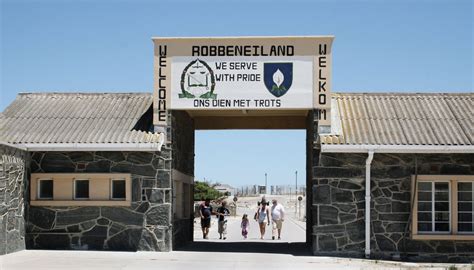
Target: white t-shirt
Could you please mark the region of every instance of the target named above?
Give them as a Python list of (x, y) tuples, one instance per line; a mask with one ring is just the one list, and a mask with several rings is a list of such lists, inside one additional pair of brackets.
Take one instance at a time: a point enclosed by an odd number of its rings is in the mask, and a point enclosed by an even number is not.
[(284, 214), (285, 212), (283, 206), (280, 204), (275, 205), (272, 206), (271, 211), (272, 220), (279, 220), (284, 219)]

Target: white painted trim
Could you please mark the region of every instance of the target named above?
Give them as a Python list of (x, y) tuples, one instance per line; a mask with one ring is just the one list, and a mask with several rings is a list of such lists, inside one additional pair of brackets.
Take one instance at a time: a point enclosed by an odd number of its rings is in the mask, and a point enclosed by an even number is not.
[(14, 148), (26, 151), (27, 150), (24, 146), (15, 144), (11, 144), (6, 142), (1, 142), (0, 140), (0, 145), (3, 145)]
[(370, 208), (371, 206), (371, 164), (373, 159), (374, 153), (373, 151), (369, 151), (368, 156), (366, 160), (366, 166), (365, 181), (366, 185), (365, 190), (365, 254), (366, 258), (369, 258), (371, 253), (370, 246), (370, 242), (371, 214)]
[(321, 144), (321, 152), (330, 153), (367, 153), (368, 151), (372, 151), (375, 153), (445, 153), (449, 154), (456, 153), (474, 153), (474, 146), (472, 145), (460, 146), (462, 145), (450, 146), (419, 145), (343, 145)]
[(160, 143), (40, 143), (36, 144), (32, 143), (22, 144), (16, 144), (12, 146), (14, 147), (29, 151), (161, 151), (162, 145), (164, 144), (164, 140), (160, 140)]

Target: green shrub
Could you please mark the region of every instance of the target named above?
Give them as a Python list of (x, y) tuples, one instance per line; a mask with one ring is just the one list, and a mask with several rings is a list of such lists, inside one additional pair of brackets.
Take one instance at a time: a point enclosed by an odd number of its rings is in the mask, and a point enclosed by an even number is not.
[(208, 198), (212, 200), (214, 200), (222, 196), (223, 194), (215, 189), (214, 188), (214, 187), (205, 182), (195, 181), (194, 188), (194, 199), (195, 201), (199, 201)]

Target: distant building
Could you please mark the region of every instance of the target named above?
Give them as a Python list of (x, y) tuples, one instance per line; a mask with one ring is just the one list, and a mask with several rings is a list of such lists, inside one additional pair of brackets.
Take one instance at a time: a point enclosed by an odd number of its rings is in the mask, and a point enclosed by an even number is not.
[(234, 196), (235, 194), (235, 188), (229, 185), (225, 184), (223, 184), (213, 187), (220, 192), (226, 194), (228, 196)]

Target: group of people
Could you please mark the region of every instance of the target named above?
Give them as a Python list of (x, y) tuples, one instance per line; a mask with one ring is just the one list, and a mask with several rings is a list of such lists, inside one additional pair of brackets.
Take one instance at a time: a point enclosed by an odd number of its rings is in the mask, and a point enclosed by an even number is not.
[[(272, 240), (274, 240), (277, 236), (280, 241), (282, 226), (285, 216), (285, 211), (283, 206), (278, 203), (276, 199), (272, 199), (272, 206), (270, 207), (268, 202), (264, 198), (257, 204), (259, 206), (254, 215), (254, 220), (258, 222), (260, 231), (260, 239), (264, 239), (266, 227), (272, 224)], [(221, 206), (215, 212), (210, 204), (210, 200), (206, 199), (199, 207), (199, 211), (201, 219), (201, 226), (203, 235), (203, 239), (208, 239), (209, 229), (211, 225), (211, 219), (212, 215), (216, 215), (218, 218), (218, 232), (220, 236), (219, 239), (226, 240), (227, 230), (227, 221), (226, 216), (230, 216), (230, 212), (225, 201), (223, 201)], [(247, 239), (250, 223), (247, 214), (244, 214), (241, 222), (241, 233), (244, 239)]]

